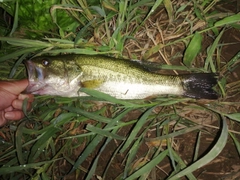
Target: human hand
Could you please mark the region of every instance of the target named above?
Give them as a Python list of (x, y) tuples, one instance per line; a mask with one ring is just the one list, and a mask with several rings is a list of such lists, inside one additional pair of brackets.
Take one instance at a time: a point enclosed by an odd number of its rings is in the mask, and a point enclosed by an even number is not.
[(23, 103), (24, 99), (28, 99), (27, 107), (28, 111), (31, 107), (31, 104), (33, 101), (34, 96), (31, 94), (21, 94), (21, 92), (25, 90), (28, 85), (28, 80), (26, 79), (22, 79), (24, 80), (12, 81), (0, 81), (0, 127), (7, 123), (10, 120), (19, 120), (24, 117), (24, 114), (22, 108)]

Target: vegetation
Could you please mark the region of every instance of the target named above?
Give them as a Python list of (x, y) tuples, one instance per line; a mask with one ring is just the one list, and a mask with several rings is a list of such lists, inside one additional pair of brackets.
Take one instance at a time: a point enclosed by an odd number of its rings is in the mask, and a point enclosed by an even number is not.
[[(237, 137), (238, 133), (232, 129), (240, 120), (240, 113), (238, 113), (239, 102), (232, 102), (230, 97), (237, 97), (239, 92), (239, 81), (228, 81), (239, 62), (240, 51), (225, 63), (221, 60), (222, 48), (227, 45), (222, 40), (223, 33), (230, 29), (239, 29), (240, 14), (230, 10), (218, 8), (225, 6), (230, 1), (204, 0), (177, 1), (171, 0), (143, 0), (135, 1), (121, 0), (117, 1), (111, 0), (96, 0), (32, 1), (28, 0), (18, 1), (3, 0), (0, 5), (4, 11), (1, 20), (1, 35), (0, 78), (5, 79), (21, 79), (27, 76), (22, 61), (31, 57), (46, 54), (55, 55), (61, 53), (90, 54), (105, 54), (109, 56), (153, 62), (158, 63), (161, 71), (173, 74), (200, 72), (213, 72), (219, 74), (219, 82), (216, 88), (220, 95), (218, 101), (197, 100), (188, 98), (172, 96), (162, 96), (149, 100), (122, 101), (90, 89), (82, 89), (90, 97), (75, 98), (36, 96), (32, 112), (26, 112), (26, 117), (18, 122), (12, 123), (0, 129), (0, 174), (3, 179), (57, 179), (65, 177), (75, 179), (142, 179), (176, 179), (185, 176), (189, 179), (198, 179), (194, 171), (214, 160), (223, 149), (227, 142), (229, 133), (240, 154), (240, 143)], [(197, 132), (192, 161), (187, 163), (178, 150), (178, 138), (190, 132)], [(203, 155), (199, 156), (202, 141), (201, 137), (206, 133), (210, 133), (214, 138), (212, 147)], [(167, 172), (161, 169), (158, 164), (170, 163), (171, 169)], [(215, 134), (211, 130), (219, 128), (219, 133)], [(215, 122), (215, 126), (210, 126), (211, 121)], [(204, 118), (198, 115), (204, 113)], [(117, 174), (110, 172), (114, 170)]]

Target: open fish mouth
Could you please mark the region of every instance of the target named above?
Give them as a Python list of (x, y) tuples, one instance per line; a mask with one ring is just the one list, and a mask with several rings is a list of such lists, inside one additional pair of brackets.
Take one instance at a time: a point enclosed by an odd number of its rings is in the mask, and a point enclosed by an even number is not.
[(28, 77), (29, 81), (33, 81), (37, 80), (39, 81), (44, 80), (43, 72), (42, 69), (36, 66), (35, 66), (33, 62), (29, 60), (30, 61), (26, 61), (25, 64), (25, 65), (27, 69)]
[(30, 61), (24, 61), (25, 66), (26, 66), (28, 78), (29, 81), (33, 81), (35, 79), (34, 74), (35, 76), (35, 69), (33, 63)]
[(33, 93), (33, 94), (37, 93), (37, 91), (44, 87), (46, 85), (44, 81), (44, 74), (42, 69), (36, 66), (35, 65), (32, 61), (28, 60), (30, 61), (25, 61), (24, 63), (26, 67), (28, 76), (29, 84), (27, 88), (26, 87), (26, 92), (29, 93)]

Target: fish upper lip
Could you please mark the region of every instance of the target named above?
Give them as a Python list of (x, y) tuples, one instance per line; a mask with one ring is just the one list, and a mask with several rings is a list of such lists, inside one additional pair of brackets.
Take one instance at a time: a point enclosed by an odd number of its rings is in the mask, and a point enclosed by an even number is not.
[(31, 81), (35, 80), (34, 79), (35, 72), (36, 70), (33, 64), (30, 60), (26, 60), (28, 61), (24, 61), (24, 63), (26, 67), (28, 76), (28, 80)]

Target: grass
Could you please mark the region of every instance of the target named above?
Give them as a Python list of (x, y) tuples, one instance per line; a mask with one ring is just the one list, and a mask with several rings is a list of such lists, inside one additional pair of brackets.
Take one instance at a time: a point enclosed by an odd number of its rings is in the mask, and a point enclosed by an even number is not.
[[(230, 74), (239, 63), (239, 52), (226, 63), (221, 60), (222, 48), (227, 45), (221, 41), (223, 34), (227, 29), (234, 28), (238, 29), (240, 16), (233, 12), (222, 12), (217, 9), (225, 5), (225, 1), (183, 1), (182, 5), (175, 1), (168, 0), (116, 1), (93, 1), (79, 0), (75, 1), (66, 1), (66, 4), (48, 4), (50, 14), (45, 17), (49, 23), (54, 24), (48, 29), (47, 25), (41, 26), (40, 30), (34, 26), (28, 27), (23, 23), (18, 28), (15, 20), (11, 32), (12, 37), (0, 37), (2, 41), (0, 63), (1, 63), (0, 74), (2, 79), (14, 78), (21, 79), (26, 77), (25, 70), (22, 61), (35, 55), (67, 53), (84, 54), (104, 54), (115, 57), (122, 57), (128, 59), (137, 59), (158, 63), (158, 67), (172, 74), (178, 74), (188, 72), (216, 72), (220, 74), (217, 90), (221, 96), (218, 101), (204, 101), (172, 96), (161, 96), (151, 100), (124, 101), (90, 89), (80, 89), (91, 96), (88, 97), (73, 98), (42, 96), (36, 96), (32, 111), (27, 113), (26, 117), (18, 122), (12, 123), (0, 129), (0, 174), (2, 179), (57, 179), (61, 178), (72, 179), (93, 179), (93, 177), (100, 179), (148, 179), (152, 177), (156, 179), (176, 179), (185, 176), (189, 179), (197, 179), (196, 170), (214, 160), (223, 149), (229, 139), (228, 133), (233, 140), (239, 154), (240, 150), (238, 137), (239, 133), (226, 124), (238, 124), (240, 117), (238, 112), (239, 102), (230, 101), (230, 96), (238, 97), (239, 91), (239, 81), (228, 82)], [(186, 162), (178, 150), (177, 138), (192, 132), (199, 132), (195, 144), (192, 162)], [(200, 156), (199, 153), (203, 139), (200, 137), (209, 132), (214, 138), (212, 146), (205, 154)], [(73, 18), (70, 30), (64, 22), (60, 23), (56, 12), (60, 10), (66, 12), (64, 16)], [(21, 16), (28, 16), (22, 12), (21, 7), (14, 12), (7, 9), (9, 3), (5, 2), (1, 6), (21, 22)], [(166, 172), (160, 166), (166, 163), (166, 159), (172, 168)], [(211, 120), (218, 122), (219, 126), (211, 126)], [(208, 45), (204, 43), (210, 36), (211, 41)], [(218, 129), (219, 134), (212, 133), (213, 129)], [(206, 118), (201, 119), (201, 112)], [(38, 22), (37, 17), (31, 21)], [(118, 172), (114, 175), (111, 171)]]

